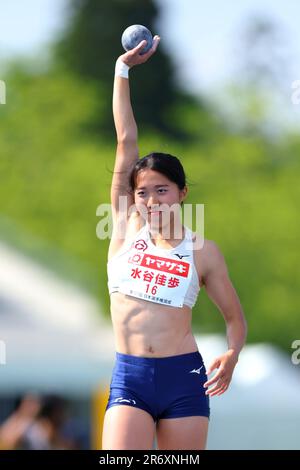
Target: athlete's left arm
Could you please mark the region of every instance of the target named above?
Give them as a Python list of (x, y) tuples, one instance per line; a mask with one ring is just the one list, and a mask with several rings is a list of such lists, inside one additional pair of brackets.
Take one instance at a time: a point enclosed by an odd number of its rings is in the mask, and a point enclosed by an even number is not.
[(226, 391), (230, 383), (234, 369), (238, 360), (239, 354), (245, 342), (247, 333), (247, 326), (242, 307), (239, 299), (229, 277), (228, 271), (224, 257), (215, 242), (209, 240), (205, 240), (203, 250), (203, 256), (205, 259), (205, 270), (203, 276), (203, 280), (208, 296), (218, 308), (223, 316), (226, 324), (228, 351), (214, 360), (207, 371), (209, 375), (213, 370), (218, 369), (214, 376), (206, 382), (205, 387), (214, 386), (205, 392), (211, 396), (216, 395), (220, 395)]

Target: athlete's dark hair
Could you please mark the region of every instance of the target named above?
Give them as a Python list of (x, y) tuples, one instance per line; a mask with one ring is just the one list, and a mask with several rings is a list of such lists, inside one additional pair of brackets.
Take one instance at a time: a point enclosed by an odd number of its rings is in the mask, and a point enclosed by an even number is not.
[(186, 183), (186, 178), (184, 170), (180, 160), (176, 157), (170, 154), (154, 152), (149, 154), (138, 160), (133, 169), (131, 173), (129, 182), (132, 190), (134, 190), (136, 186), (136, 182), (138, 173), (142, 170), (148, 168), (164, 175), (171, 181), (177, 184), (178, 188), (181, 190), (185, 187)]

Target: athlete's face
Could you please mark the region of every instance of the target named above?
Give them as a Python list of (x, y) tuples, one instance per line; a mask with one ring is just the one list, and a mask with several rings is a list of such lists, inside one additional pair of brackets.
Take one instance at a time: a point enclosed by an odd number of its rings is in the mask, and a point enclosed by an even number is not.
[(175, 182), (170, 181), (167, 177), (160, 173), (149, 169), (140, 170), (137, 176), (136, 185), (134, 196), (135, 203), (140, 213), (147, 217), (148, 222), (153, 226), (162, 226), (169, 225), (174, 216), (174, 212), (180, 213), (180, 204), (185, 198), (187, 191), (186, 187), (181, 191)]

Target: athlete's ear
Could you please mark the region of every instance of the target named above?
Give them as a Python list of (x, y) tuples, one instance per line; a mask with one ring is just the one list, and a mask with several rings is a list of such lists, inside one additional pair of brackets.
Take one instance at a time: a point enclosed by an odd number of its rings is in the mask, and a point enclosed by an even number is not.
[(180, 202), (181, 204), (186, 197), (188, 192), (188, 188), (187, 186), (183, 186), (185, 187), (181, 190), (180, 191)]

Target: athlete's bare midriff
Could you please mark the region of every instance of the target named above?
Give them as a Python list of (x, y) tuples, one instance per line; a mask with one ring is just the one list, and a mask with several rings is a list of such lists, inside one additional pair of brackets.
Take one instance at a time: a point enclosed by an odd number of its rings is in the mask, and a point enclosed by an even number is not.
[(160, 305), (116, 292), (111, 294), (111, 314), (115, 337), (115, 341), (116, 351), (125, 354), (147, 357), (165, 357), (193, 352), (198, 350), (191, 328), (192, 310), (186, 306), (179, 308)]

